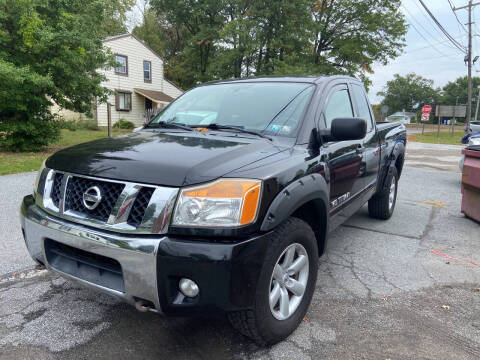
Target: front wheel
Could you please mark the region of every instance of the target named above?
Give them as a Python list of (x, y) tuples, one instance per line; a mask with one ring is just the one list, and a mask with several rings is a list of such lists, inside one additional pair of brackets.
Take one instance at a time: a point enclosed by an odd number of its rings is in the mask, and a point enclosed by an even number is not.
[(397, 170), (394, 166), (393, 168), (391, 168), (387, 177), (385, 185), (381, 192), (376, 194), (369, 200), (368, 205), (368, 209), (370, 217), (381, 219), (385, 220), (390, 218), (394, 211), (396, 203), (398, 187), (398, 174)]
[(255, 304), (253, 309), (228, 314), (231, 324), (244, 335), (251, 338), (259, 345), (269, 345), (279, 342), (288, 336), (294, 331), (305, 316), (315, 288), (318, 268), (318, 252), (316, 238), (310, 226), (299, 218), (290, 218), (274, 231), (273, 238), (266, 255), (264, 264), (258, 281), (255, 297)]

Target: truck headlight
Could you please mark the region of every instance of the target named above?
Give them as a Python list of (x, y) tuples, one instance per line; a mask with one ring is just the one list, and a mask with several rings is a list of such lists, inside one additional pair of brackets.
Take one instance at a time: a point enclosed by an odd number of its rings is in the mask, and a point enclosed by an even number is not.
[(211, 183), (199, 186), (182, 189), (177, 202), (173, 218), (173, 226), (210, 227), (235, 227), (250, 224), (255, 220), (258, 210), (262, 183), (258, 180), (242, 179), (222, 179)]
[(42, 173), (46, 166), (45, 167), (46, 160), (44, 160), (37, 174), (36, 179), (34, 185), (33, 193), (35, 196), (38, 190), (39, 182), (41, 178)]

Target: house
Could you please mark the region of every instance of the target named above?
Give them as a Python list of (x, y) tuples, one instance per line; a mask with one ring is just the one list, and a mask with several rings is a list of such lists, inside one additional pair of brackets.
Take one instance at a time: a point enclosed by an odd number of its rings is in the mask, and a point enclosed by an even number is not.
[(385, 119), (388, 121), (398, 121), (404, 124), (410, 124), (411, 120), (411, 119), (416, 117), (416, 114), (411, 112), (400, 111), (390, 115)]
[[(110, 49), (114, 55), (118, 66), (103, 71), (107, 79), (102, 85), (112, 90), (115, 93), (109, 96), (112, 124), (123, 118), (137, 125), (142, 125), (145, 120), (145, 111), (151, 109), (156, 110), (161, 109), (183, 93), (182, 90), (164, 78), (164, 64), (162, 58), (133, 34), (127, 33), (108, 37), (103, 42), (104, 46)], [(107, 103), (97, 103), (93, 110), (99, 126), (108, 126), (107, 113)], [(85, 116), (80, 114), (64, 110), (56, 110), (57, 113), (67, 119), (77, 119)]]

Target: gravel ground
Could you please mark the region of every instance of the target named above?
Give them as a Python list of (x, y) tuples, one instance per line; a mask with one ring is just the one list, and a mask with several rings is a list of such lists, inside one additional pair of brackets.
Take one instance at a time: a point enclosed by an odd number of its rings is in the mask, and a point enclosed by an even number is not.
[[(0, 359), (34, 358), (39, 359), (70, 359), (89, 358), (108, 359), (157, 358), (180, 359), (346, 359), (480, 359), (480, 226), (460, 214), (460, 173), (406, 167), (400, 183), (396, 212), (388, 222), (369, 219), (365, 207), (331, 236), (326, 253), (320, 260), (317, 288), (306, 319), (289, 339), (270, 348), (259, 348), (231, 329), (225, 319), (181, 318), (164, 318), (148, 313), (139, 313), (132, 308), (106, 296), (97, 294), (47, 272), (32, 270), (18, 230), (17, 212), (22, 190), (29, 192), (35, 174), (19, 175), (19, 183), (12, 177), (0, 177), (1, 189), (10, 186), (0, 197), (10, 208), (2, 219), (1, 252), (1, 268), (5, 275), (0, 277)], [(13, 275), (6, 269), (20, 270)], [(7, 214), (13, 219), (9, 225)]]

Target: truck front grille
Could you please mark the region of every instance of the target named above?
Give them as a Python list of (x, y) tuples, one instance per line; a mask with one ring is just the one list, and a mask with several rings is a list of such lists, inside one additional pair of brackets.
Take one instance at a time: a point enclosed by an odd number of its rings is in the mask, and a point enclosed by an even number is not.
[(56, 216), (77, 223), (106, 230), (126, 233), (163, 234), (167, 232), (172, 207), (178, 193), (178, 188), (173, 188), (98, 178), (54, 170), (50, 170), (43, 173), (42, 183), (44, 184), (43, 195), (41, 199), (44, 209)]
[(61, 188), (63, 177), (63, 173), (55, 173), (52, 186), (51, 197), (53, 203), (58, 209), (60, 201), (61, 197)]
[[(107, 221), (118, 198), (126, 185), (120, 183), (108, 182), (73, 176), (68, 180), (66, 192), (65, 207), (66, 211), (71, 210), (86, 214), (102, 221)], [(83, 196), (87, 189), (95, 186), (98, 187), (101, 193), (101, 200), (97, 207), (91, 210), (86, 207), (83, 202)]]
[(141, 223), (145, 214), (148, 205), (155, 189), (148, 187), (143, 187), (139, 192), (132, 207), (131, 211), (128, 218), (127, 223), (137, 228)]

